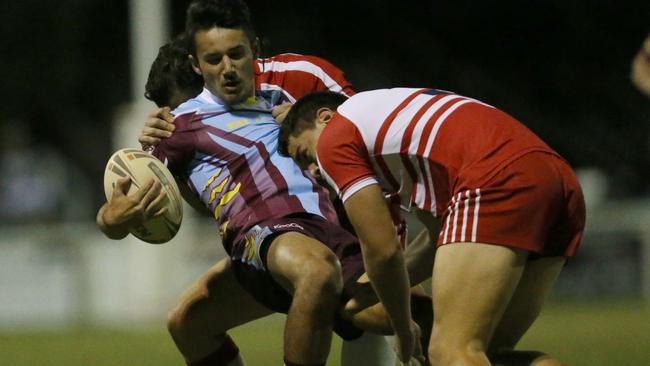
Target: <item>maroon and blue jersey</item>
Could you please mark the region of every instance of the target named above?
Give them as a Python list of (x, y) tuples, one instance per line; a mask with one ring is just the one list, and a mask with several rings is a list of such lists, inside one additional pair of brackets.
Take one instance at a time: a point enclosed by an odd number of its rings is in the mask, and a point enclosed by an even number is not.
[[(279, 91), (259, 91), (256, 96), (237, 106), (227, 106), (205, 89), (200, 95), (184, 103), (174, 111), (176, 128), (172, 136), (159, 144), (152, 153), (167, 165), (171, 172), (199, 196), (204, 205), (212, 212), (220, 227), (220, 232), (236, 234), (247, 230), (262, 221), (299, 213), (313, 214), (337, 223), (336, 214), (329, 200), (329, 193), (308, 174), (300, 169), (291, 158), (282, 156), (277, 152), (279, 127), (271, 115), (272, 108), (280, 102), (282, 95)], [(228, 238), (224, 238), (224, 244), (229, 251)]]
[(243, 235), (260, 222), (298, 213), (315, 214), (333, 222), (338, 222), (326, 191), (296, 165), (292, 159), (280, 156), (277, 151), (279, 128), (270, 114), (272, 107), (287, 100), (292, 102), (308, 93), (321, 90), (330, 90), (350, 96), (355, 92), (340, 70), (320, 57), (292, 54), (283, 54), (255, 61), (255, 86), (259, 92), (258, 98), (238, 106), (226, 106), (216, 97), (206, 90), (178, 107), (174, 112), (176, 129), (171, 137), (162, 141), (152, 153), (162, 160), (179, 180), (190, 187), (213, 214), (219, 224), (221, 234), (229, 233), (223, 242), (229, 253), (234, 238)]

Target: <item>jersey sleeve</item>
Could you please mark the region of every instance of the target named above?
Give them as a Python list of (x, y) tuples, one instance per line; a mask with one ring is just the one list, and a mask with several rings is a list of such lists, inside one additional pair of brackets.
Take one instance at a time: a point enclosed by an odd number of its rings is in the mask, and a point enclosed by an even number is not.
[(292, 103), (309, 93), (328, 90), (350, 96), (355, 94), (353, 87), (345, 78), (343, 71), (324, 59), (316, 56), (308, 56), (296, 54), (282, 54), (266, 59), (259, 59), (256, 64), (256, 88), (262, 90), (281, 90)]
[(170, 171), (176, 177), (183, 178), (187, 176), (187, 171), (190, 164), (195, 153), (196, 141), (195, 133), (189, 127), (195, 115), (192, 113), (178, 116), (174, 121), (176, 127), (171, 137), (162, 140), (152, 151), (152, 155), (164, 163)]
[(314, 74), (321, 82), (322, 86), (317, 82), (319, 89), (314, 91), (328, 90), (351, 96), (355, 94), (355, 91), (351, 83), (347, 81), (342, 70), (337, 67), (326, 60), (316, 56), (304, 56), (306, 60), (307, 60), (316, 66)]
[(368, 153), (362, 138), (356, 127), (348, 119), (336, 113), (320, 136), (317, 148), (317, 157), (321, 172), (330, 185), (335, 189), (343, 202), (344, 202), (355, 193), (366, 186), (378, 183), (369, 160)]

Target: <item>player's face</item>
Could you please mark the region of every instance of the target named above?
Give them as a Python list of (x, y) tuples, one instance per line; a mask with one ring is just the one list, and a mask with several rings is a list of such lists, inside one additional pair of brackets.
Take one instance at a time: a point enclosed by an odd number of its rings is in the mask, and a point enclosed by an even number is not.
[(315, 127), (301, 132), (301, 133), (296, 136), (290, 136), (288, 140), (288, 150), (289, 154), (296, 162), (301, 169), (307, 170), (316, 163), (316, 147), (321, 130), (317, 127)]
[(200, 31), (195, 34), (196, 58), (193, 62), (195, 71), (203, 76), (206, 88), (229, 105), (236, 104), (243, 102), (248, 98), (254, 95), (254, 55), (249, 41), (243, 30), (215, 27), (208, 30)]

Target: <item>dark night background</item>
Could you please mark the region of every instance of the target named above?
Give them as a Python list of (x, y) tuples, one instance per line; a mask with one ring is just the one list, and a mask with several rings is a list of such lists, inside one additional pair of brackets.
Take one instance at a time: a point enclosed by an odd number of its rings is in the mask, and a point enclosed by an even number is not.
[[(291, 52), (322, 56), (341, 68), (358, 90), (395, 86), (438, 87), (483, 100), (505, 110), (521, 120), (578, 168), (595, 166), (603, 169), (610, 180), (609, 198), (622, 198), (650, 194), (650, 100), (635, 90), (629, 81), (630, 61), (650, 30), (650, 1), (502, 1), (498, 3), (470, 1), (348, 1), (288, 2), (249, 1), (257, 31), (266, 44), (263, 55)], [(61, 153), (80, 170), (91, 186), (93, 205), (103, 202), (102, 179), (104, 164), (111, 152), (111, 125), (117, 107), (130, 101), (128, 1), (71, 0), (54, 2), (24, 0), (3, 3), (0, 13), (0, 61), (2, 106), (0, 116), (3, 128), (17, 123), (28, 127), (32, 146), (47, 146)], [(173, 32), (182, 30), (186, 1), (170, 2)]]

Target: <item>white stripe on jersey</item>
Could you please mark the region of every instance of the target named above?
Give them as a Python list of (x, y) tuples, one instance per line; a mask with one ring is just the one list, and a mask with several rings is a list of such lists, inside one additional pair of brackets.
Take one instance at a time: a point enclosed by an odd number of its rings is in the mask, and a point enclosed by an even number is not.
[(364, 143), (368, 148), (369, 152), (372, 158), (376, 137), (382, 125), (382, 123), (399, 104), (410, 95), (420, 89), (404, 88), (398, 88), (394, 89), (386, 89), (376, 90), (358, 93), (350, 101), (346, 101), (337, 108), (337, 112), (352, 122), (357, 128), (363, 139)]
[[(413, 131), (413, 137), (417, 136), (421, 136), (425, 126), (433, 114), (439, 110), (443, 106), (448, 102), (454, 99), (459, 99), (463, 97), (456, 95), (448, 95), (441, 98), (437, 101), (425, 112), (417, 123)], [(416, 138), (412, 138), (409, 147), (408, 152), (413, 155), (417, 153), (419, 146), (420, 140)]]
[(467, 190), (465, 193), (464, 207), (463, 214), (463, 221), (461, 231), (461, 236), (460, 241), (465, 243), (467, 225), (468, 217), (469, 206), (469, 202), (470, 190)]
[(474, 215), (472, 231), (471, 240), (472, 242), (476, 242), (477, 234), (477, 230), (479, 217), (480, 201), (480, 187), (475, 190), (476, 195), (475, 200)]
[(456, 241), (456, 235), (458, 220), (458, 216), (459, 206), (461, 198), (462, 192), (459, 192), (457, 197), (456, 198), (456, 202), (455, 204), (453, 224), (452, 237), (451, 241), (454, 242)]
[(319, 78), (330, 91), (341, 93), (343, 92), (343, 88), (320, 67), (308, 61), (291, 61), (287, 62), (275, 61), (270, 61), (268, 62), (263, 62), (259, 64), (261, 70), (273, 70), (274, 72), (297, 71), (303, 71), (311, 74)]
[[(421, 135), (430, 118), (441, 108), (449, 102), (463, 97), (456, 95), (448, 95), (441, 98), (430, 106), (427, 110), (417, 122), (414, 128), (410, 143), (409, 142), (408, 152), (410, 156), (416, 155), (419, 148)], [(430, 168), (430, 164), (423, 160), (425, 171), (421, 172), (416, 158), (416, 171), (418, 171), (418, 181), (414, 200), (418, 207), (423, 207), (426, 197), (426, 191), (430, 192), (431, 204), (430, 212), (435, 212), (436, 207), (435, 192), (433, 182), (433, 177)], [(436, 96), (432, 96), (429, 100)]]
[(473, 101), (466, 98), (462, 98), (455, 102), (455, 104), (448, 108), (436, 121), (429, 137), (423, 156), (427, 157), (430, 156), (431, 151), (433, 143), (440, 128), (448, 116), (459, 107), (464, 104), (472, 102)]
[[(381, 154), (391, 154), (400, 152), (404, 132), (414, 116), (424, 105), (432, 99), (432, 95), (420, 94), (411, 101), (395, 118), (388, 129), (385, 137)], [(419, 136), (414, 133), (411, 138), (415, 138)]]
[[(440, 130), (449, 117), (460, 107), (465, 104), (482, 102), (455, 94), (434, 94), (422, 93), (415, 96), (399, 112), (394, 115), (396, 109), (406, 100), (423, 89), (407, 88), (396, 88), (369, 91), (356, 94), (350, 101), (343, 103), (336, 111), (352, 122), (357, 128), (370, 155), (371, 164), (377, 173), (378, 182), (383, 182), (387, 173), (378, 168), (376, 161), (380, 158), (374, 154), (380, 153), (383, 161), (393, 177), (401, 184), (399, 191), (403, 204), (408, 205), (412, 203), (425, 210), (436, 212), (436, 197), (433, 167), (428, 160), (434, 150), (434, 143)], [(410, 141), (404, 141), (408, 154), (408, 164), (400, 154), (405, 133), (412, 126)], [(415, 183), (408, 179), (407, 168), (404, 164), (411, 165), (417, 178), (414, 177)], [(379, 134), (385, 130), (385, 135), (381, 137), (381, 151), (374, 151)], [(389, 116), (394, 116), (392, 122), (382, 131), (382, 127)], [(413, 119), (419, 112), (423, 113), (417, 120)], [(453, 230), (450, 236), (455, 237), (458, 230)], [(424, 137), (425, 129), (429, 133)], [(454, 225), (462, 225), (459, 221)]]
[[(417, 154), (422, 137), (422, 132), (432, 116), (442, 108), (449, 106), (434, 123), (423, 156), (426, 157), (430, 153), (433, 142), (441, 125), (452, 112), (461, 105), (469, 102), (468, 99), (458, 95), (448, 95), (441, 98), (431, 105), (416, 123), (408, 147), (408, 153), (412, 156)], [(403, 110), (390, 127), (386, 137), (386, 141), (394, 141), (393, 147), (388, 143), (384, 144), (383, 154), (395, 153), (400, 151), (402, 140), (402, 136), (409, 125), (414, 115), (418, 111), (428, 102), (437, 96), (422, 94), (417, 97)], [(424, 157), (423, 161), (424, 171), (421, 171), (420, 164), (416, 161), (414, 165), (418, 174), (416, 189), (414, 200), (417, 206), (435, 212), (436, 202), (433, 178), (430, 166)], [(427, 192), (430, 198), (430, 203), (431, 207), (424, 207), (427, 195)]]

